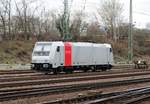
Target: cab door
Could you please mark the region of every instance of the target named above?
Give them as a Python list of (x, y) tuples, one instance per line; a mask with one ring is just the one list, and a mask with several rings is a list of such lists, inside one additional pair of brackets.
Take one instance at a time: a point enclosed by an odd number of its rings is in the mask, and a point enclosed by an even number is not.
[(54, 67), (52, 68), (58, 68), (59, 67), (61, 62), (59, 61), (61, 61), (61, 57), (60, 46), (56, 46), (55, 51), (55, 53), (53, 61), (54, 62), (53, 65)]
[(112, 48), (108, 48), (108, 64), (112, 64), (113, 61), (112, 56), (113, 58), (112, 53)]

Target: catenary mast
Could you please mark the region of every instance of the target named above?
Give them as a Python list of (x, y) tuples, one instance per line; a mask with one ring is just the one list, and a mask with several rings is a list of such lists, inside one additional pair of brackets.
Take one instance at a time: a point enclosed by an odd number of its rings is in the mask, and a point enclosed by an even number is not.
[(133, 19), (132, 14), (132, 0), (130, 0), (130, 9), (129, 22), (129, 29), (128, 42), (128, 58), (129, 62), (132, 62), (133, 60), (133, 40), (132, 27), (132, 17)]

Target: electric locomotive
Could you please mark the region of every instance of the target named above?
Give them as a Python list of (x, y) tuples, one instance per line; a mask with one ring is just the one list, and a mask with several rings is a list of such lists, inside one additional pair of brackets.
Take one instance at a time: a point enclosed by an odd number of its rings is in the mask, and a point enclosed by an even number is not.
[(110, 44), (88, 43), (90, 42), (67, 42), (58, 41), (54, 42), (36, 42), (32, 54), (32, 69), (36, 70), (47, 71), (55, 73), (55, 74), (61, 72), (72, 72), (75, 70), (82, 70), (84, 71), (93, 70), (91, 71), (102, 70), (102, 71), (113, 68), (112, 67), (114, 62), (113, 57), (113, 53), (112, 48)]

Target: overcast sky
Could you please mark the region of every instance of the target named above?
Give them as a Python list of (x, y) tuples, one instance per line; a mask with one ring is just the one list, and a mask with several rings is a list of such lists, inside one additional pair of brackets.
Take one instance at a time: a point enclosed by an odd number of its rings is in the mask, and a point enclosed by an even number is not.
[[(143, 27), (141, 28), (145, 27), (145, 24), (150, 23), (150, 0), (133, 0), (133, 23), (138, 27)], [(57, 11), (63, 10), (63, 0), (39, 0), (42, 1), (42, 5), (43, 4), (49, 9), (54, 9), (59, 10)], [(103, 0), (86, 0), (86, 5), (85, 11), (90, 13), (90, 15), (95, 14), (100, 5)], [(119, 0), (124, 6), (124, 10), (123, 14), (126, 21), (128, 21), (129, 17), (129, 0)], [(85, 0), (73, 0), (72, 9), (71, 7), (72, 12), (74, 10), (81, 10), (83, 8), (84, 2)], [(68, 0), (70, 1), (72, 0)]]

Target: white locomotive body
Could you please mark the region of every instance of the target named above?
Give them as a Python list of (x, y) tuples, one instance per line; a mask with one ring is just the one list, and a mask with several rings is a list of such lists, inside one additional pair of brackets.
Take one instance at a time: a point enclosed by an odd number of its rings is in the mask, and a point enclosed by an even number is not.
[(57, 73), (61, 71), (70, 72), (71, 72), (74, 70), (82, 70), (86, 71), (90, 69), (93, 71), (97, 70), (98, 69), (106, 70), (107, 69), (111, 69), (111, 68), (113, 64), (113, 57), (112, 48), (110, 44), (102, 44), (83, 42), (63, 42), (59, 41), (57, 42), (37, 42), (35, 45), (32, 55), (32, 69), (41, 70), (45, 70), (52, 71), (55, 73)]

